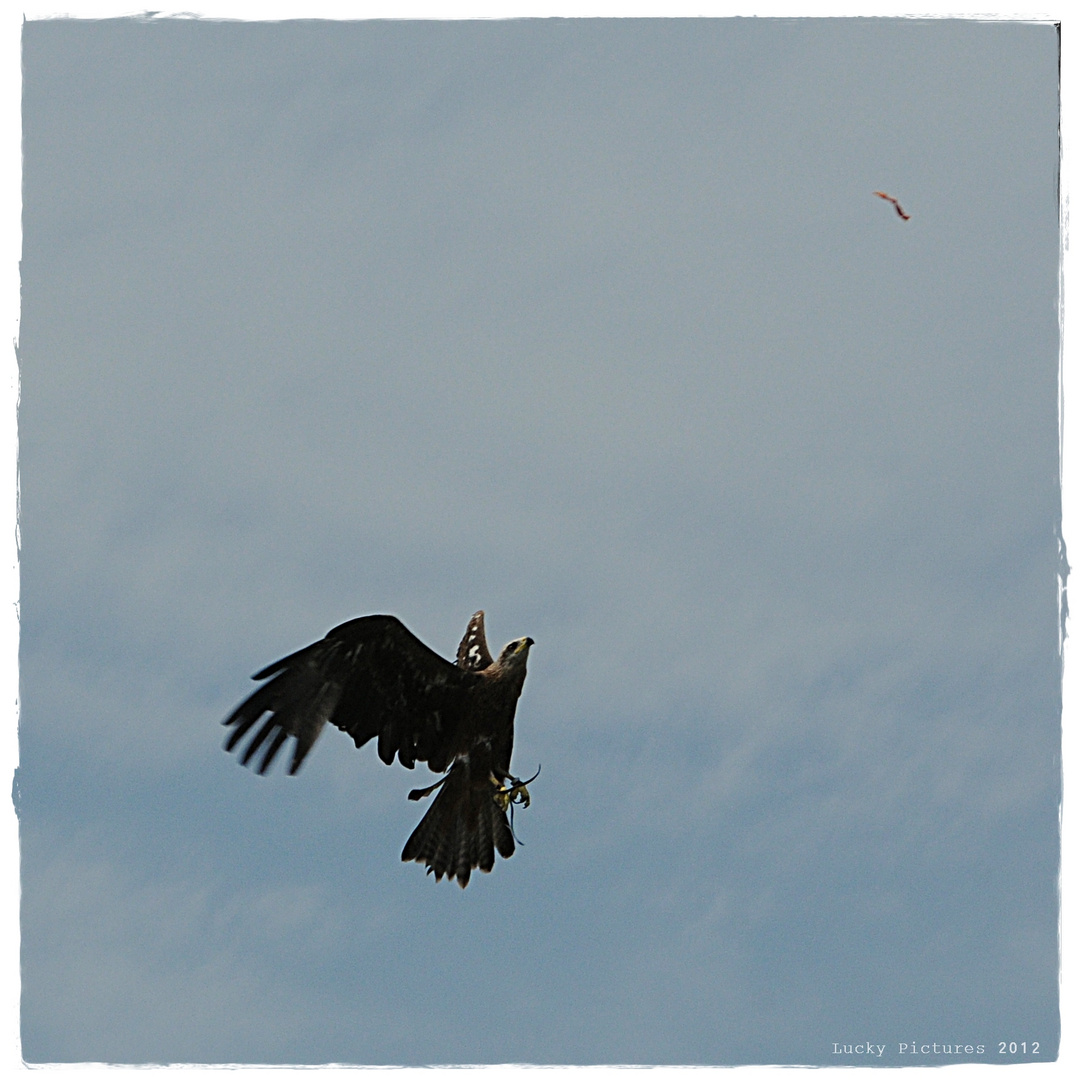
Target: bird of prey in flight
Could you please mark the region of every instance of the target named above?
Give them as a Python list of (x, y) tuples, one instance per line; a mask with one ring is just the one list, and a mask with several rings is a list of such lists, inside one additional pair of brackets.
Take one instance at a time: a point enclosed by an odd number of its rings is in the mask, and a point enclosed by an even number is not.
[(411, 791), (408, 798), (419, 800), (442, 788), (404, 847), (401, 860), (422, 862), (439, 881), (444, 875), (466, 887), (473, 869), (490, 872), (497, 852), (506, 859), (515, 852), (514, 835), (506, 811), (515, 804), (529, 806), (528, 782), (510, 775), (514, 714), (526, 675), (527, 656), (534, 640), (525, 636), (509, 643), (494, 661), (486, 643), (483, 610), (472, 616), (452, 664), (427, 647), (393, 615), (370, 615), (348, 621), (329, 631), (324, 638), (262, 669), (252, 678), (266, 681), (222, 722), (232, 728), (224, 747), (232, 752), (265, 715), (265, 720), (242, 750), (241, 763), (247, 766), (263, 748), (256, 770), (264, 775), (288, 737), (295, 738), (288, 774), (295, 774), (328, 721), (352, 736), (357, 748), (376, 737), (378, 756), (388, 765), (396, 758), (410, 770), (419, 760), (444, 777), (429, 787)]
[(905, 221), (910, 220), (910, 215), (904, 212), (897, 199), (881, 191), (874, 191), (873, 194), (883, 199), (892, 203), (898, 215)]

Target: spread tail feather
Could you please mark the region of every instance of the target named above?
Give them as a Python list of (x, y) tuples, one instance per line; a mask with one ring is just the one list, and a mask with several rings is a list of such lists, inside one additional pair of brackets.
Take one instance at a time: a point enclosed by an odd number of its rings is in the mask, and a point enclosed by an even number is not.
[(452, 767), (428, 811), (408, 840), (402, 853), (402, 860), (423, 863), (438, 881), (445, 875), (451, 880), (456, 877), (462, 889), (467, 885), (473, 868), (489, 873), (494, 865), (496, 849), (505, 859), (514, 854), (515, 844), (505, 813), (494, 799), (496, 789), (487, 773), (480, 777), (473, 777), (468, 761), (458, 760)]

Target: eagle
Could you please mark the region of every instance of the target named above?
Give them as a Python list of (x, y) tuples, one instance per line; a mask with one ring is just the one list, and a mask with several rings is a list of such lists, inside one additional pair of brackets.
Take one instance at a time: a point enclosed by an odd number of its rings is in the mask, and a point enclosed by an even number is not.
[[(252, 677), (264, 682), (222, 722), (231, 730), (223, 748), (239, 752), (242, 765), (251, 765), (261, 749), (256, 772), (265, 774), (289, 736), (295, 738), (288, 774), (295, 775), (328, 721), (351, 736), (358, 748), (376, 737), (378, 757), (389, 766), (396, 758), (409, 770), (419, 761), (444, 777), (433, 785), (409, 792), (409, 800), (419, 800), (440, 791), (403, 848), (401, 860), (422, 863), (438, 882), (444, 875), (466, 888), (473, 870), (492, 871), (496, 851), (505, 859), (515, 852), (515, 839), (506, 811), (514, 805), (529, 806), (528, 782), (510, 775), (516, 705), (523, 688), (532, 637), (519, 638), (506, 645), (496, 661), (488, 651), (482, 610), (472, 615), (453, 664), (436, 654), (392, 615), (366, 615), (332, 628), (324, 638), (263, 668)], [(242, 740), (254, 730), (254, 734), (242, 748)]]
[(900, 218), (905, 221), (910, 220), (910, 215), (904, 212), (897, 199), (881, 191), (874, 191), (873, 194), (882, 199), (891, 202)]

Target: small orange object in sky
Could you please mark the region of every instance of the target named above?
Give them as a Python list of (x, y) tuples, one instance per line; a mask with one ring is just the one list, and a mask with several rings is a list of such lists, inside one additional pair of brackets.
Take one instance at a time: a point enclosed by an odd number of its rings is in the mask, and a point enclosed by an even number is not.
[(900, 217), (906, 221), (910, 219), (910, 215), (906, 214), (900, 205), (897, 199), (881, 191), (874, 191), (873, 194), (892, 203)]

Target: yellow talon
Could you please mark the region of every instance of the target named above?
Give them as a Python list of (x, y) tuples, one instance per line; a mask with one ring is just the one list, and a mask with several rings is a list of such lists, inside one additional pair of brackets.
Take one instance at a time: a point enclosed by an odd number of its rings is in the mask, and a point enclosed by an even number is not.
[(511, 777), (512, 783), (509, 787), (501, 783), (492, 776), (492, 783), (496, 788), (494, 798), (498, 806), (505, 812), (511, 804), (520, 805), (526, 808), (530, 806), (531, 800), (526, 783)]

